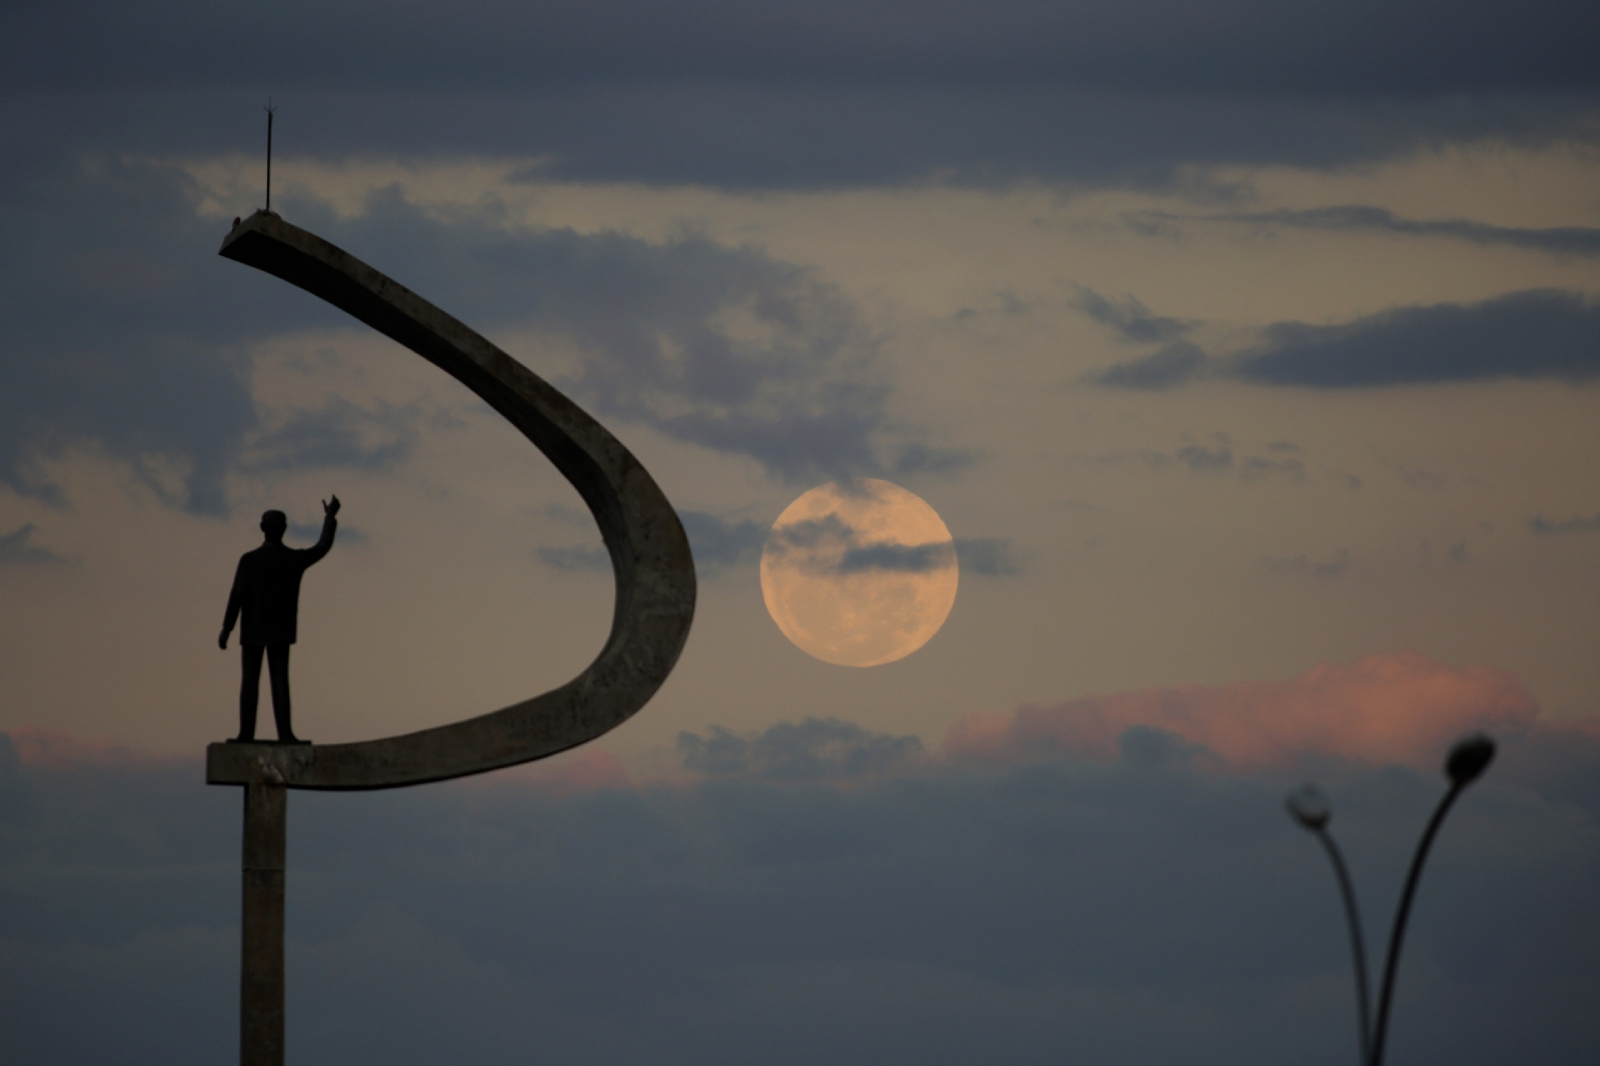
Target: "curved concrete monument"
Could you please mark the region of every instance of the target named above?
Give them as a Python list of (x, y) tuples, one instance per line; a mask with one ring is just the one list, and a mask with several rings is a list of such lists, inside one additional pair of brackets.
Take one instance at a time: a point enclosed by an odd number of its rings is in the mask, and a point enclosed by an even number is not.
[(666, 679), (687, 639), (696, 601), (696, 580), (688, 543), (675, 511), (645, 469), (613, 435), (561, 393), (464, 324), (336, 246), (263, 210), (233, 228), (219, 254), (275, 275), (323, 299), (429, 360), (471, 389), (529, 438), (579, 491), (598, 523), (615, 573), (615, 609), (610, 637), (591, 666), (562, 687), (494, 712), (410, 734), (355, 743), (299, 747), (217, 743), (208, 747), (207, 780), (214, 784), (247, 784), (264, 758), (290, 789), (378, 789), (458, 777), (547, 757), (600, 736), (638, 711)]
[(548, 757), (596, 738), (635, 714), (666, 680), (686, 641), (696, 602), (696, 578), (687, 539), (673, 508), (648, 473), (614, 436), (554, 388), (459, 321), (349, 254), (268, 211), (259, 211), (232, 229), (219, 254), (278, 276), (349, 313), (440, 367), (486, 401), (537, 446), (578, 490), (599, 524), (616, 576), (612, 631), (596, 659), (573, 680), (555, 690), (487, 714), (408, 734), (347, 744), (287, 746), (249, 743), (215, 743), (207, 750), (207, 782), (245, 786), (242, 921), (241, 1062), (244, 1066), (282, 1066), (284, 1059), (284, 911), (287, 790), (291, 788), (342, 790), (391, 788), (459, 777)]

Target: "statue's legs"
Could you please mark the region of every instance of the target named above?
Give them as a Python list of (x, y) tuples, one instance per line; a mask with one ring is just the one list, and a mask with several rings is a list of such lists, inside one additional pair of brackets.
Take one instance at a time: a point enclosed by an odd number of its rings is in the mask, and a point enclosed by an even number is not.
[(266, 646), (266, 654), (275, 720), (278, 738), (282, 742), (291, 742), (296, 739), (292, 728), (289, 677), (289, 662), (290, 644)]
[(284, 1066), (284, 922), (287, 791), (280, 776), (256, 774), (246, 787), (244, 809), (241, 1014), (241, 1066)]
[(258, 702), (259, 686), (264, 647), (260, 645), (241, 645), (242, 673), (240, 696), (240, 727), (237, 739), (241, 741), (250, 741), (254, 739)]

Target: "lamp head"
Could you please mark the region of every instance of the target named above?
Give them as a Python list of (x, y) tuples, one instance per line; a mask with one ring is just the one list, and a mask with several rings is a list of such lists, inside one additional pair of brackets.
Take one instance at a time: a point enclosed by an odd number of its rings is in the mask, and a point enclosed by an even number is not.
[(1445, 771), (1454, 786), (1463, 787), (1480, 777), (1494, 757), (1496, 746), (1493, 740), (1484, 733), (1473, 733), (1459, 740), (1452, 746), (1446, 760)]
[(1293, 791), (1286, 798), (1286, 807), (1296, 822), (1308, 830), (1319, 833), (1331, 819), (1331, 807), (1326, 797), (1316, 785), (1308, 783)]

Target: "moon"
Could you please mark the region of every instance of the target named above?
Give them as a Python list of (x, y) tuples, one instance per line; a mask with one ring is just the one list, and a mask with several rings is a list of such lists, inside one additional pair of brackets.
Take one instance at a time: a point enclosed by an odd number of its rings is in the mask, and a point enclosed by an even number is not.
[(942, 627), (956, 599), (959, 569), (953, 538), (935, 510), (917, 495), (880, 478), (829, 483), (806, 492), (787, 507), (775, 522), (762, 553), (760, 576), (766, 608), (780, 630), (794, 645), (816, 658), (837, 665), (868, 667), (900, 660), (924, 646)]

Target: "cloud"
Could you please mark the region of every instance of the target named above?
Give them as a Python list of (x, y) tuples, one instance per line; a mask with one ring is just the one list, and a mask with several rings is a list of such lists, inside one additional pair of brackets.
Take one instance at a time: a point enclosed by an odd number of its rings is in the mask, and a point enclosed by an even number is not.
[(1511, 673), (1482, 666), (1450, 668), (1411, 651), (1370, 655), (1352, 663), (1319, 665), (1299, 677), (1283, 682), (1242, 682), (1218, 687), (1188, 686), (1086, 698), (1054, 706), (1024, 706), (1011, 715), (988, 714), (969, 717), (951, 731), (944, 748), (952, 759), (1009, 762), (1074, 754), (1100, 758), (1111, 757), (1121, 734), (1133, 727), (1156, 728), (1200, 746), (1229, 765), (1241, 768), (1292, 765), (1307, 755), (1380, 764), (1432, 765), (1455, 737), (1472, 730), (1490, 730), (1501, 735), (1526, 731), (1538, 711), (1534, 699)]
[[(767, 534), (767, 526), (752, 519), (729, 521), (707, 512), (685, 510), (678, 513), (691, 547), (697, 573), (701, 579), (713, 579), (730, 570), (741, 568), (759, 559)], [(539, 547), (538, 554), (547, 565), (566, 571), (611, 571), (610, 557), (603, 548), (584, 546)]]
[(1572, 292), (1538, 288), (1474, 303), (1400, 308), (1332, 327), (1283, 322), (1267, 327), (1265, 344), (1243, 356), (1230, 372), (1241, 380), (1268, 385), (1337, 388), (1528, 378), (1586, 381), (1600, 375), (1600, 301)]
[[(295, 793), (289, 877), (288, 988), (292, 1038), (308, 1062), (521, 1062), (531, 1045), (576, 1066), (750, 1062), (1033, 1063), (1070, 1049), (1091, 1060), (1195, 1065), (1341, 1064), (1354, 1048), (1347, 942), (1325, 856), (1282, 812), (1282, 779), (1204, 771), (1169, 732), (1127, 732), (1118, 760), (928, 767), (835, 780), (744, 771), (671, 786), (549, 788), (501, 778), (374, 793)], [(22, 803), (0, 807), (0, 1021), (18, 1066), (225, 1060), (237, 1047), (239, 790), (206, 787), (198, 760), (169, 768), (8, 765), (0, 740), (0, 786), (14, 785)], [(1577, 1066), (1593, 1058), (1597, 867), (1600, 739), (1576, 729), (1541, 740), (1539, 730), (1505, 745), (1488, 774), (1457, 805), (1440, 838), (1404, 958), (1405, 1006), (1393, 1047), (1396, 1057), (1488, 1066), (1538, 1046), (1542, 1065)], [(1336, 830), (1369, 906), (1398, 888), (1410, 850), (1443, 785), (1437, 769), (1354, 769), (1331, 784)], [(837, 722), (827, 729), (791, 724), (802, 758), (828, 737), (858, 736)]]
[[(227, 508), (222, 481), (255, 419), (239, 343), (277, 309), (273, 301), (250, 305), (209, 259), (218, 235), (194, 216), (194, 185), (174, 169), (99, 161), (63, 163), (30, 161), (15, 170), (0, 197), (0, 226), (7, 232), (8, 254), (0, 264), (0, 285), (8, 295), (0, 334), (0, 483), (24, 495), (60, 502), (60, 490), (42, 474), (40, 462), (88, 442), (141, 476), (151, 462), (184, 468), (178, 503), (198, 513), (220, 514)], [(302, 319), (291, 314), (272, 328), (282, 328)], [(160, 481), (143, 477), (160, 494)]]
[(1180, 342), (1166, 346), (1147, 356), (1116, 364), (1086, 379), (1092, 383), (1113, 387), (1150, 391), (1157, 391), (1188, 383), (1206, 375), (1211, 365), (1204, 351), (1191, 342)]
[[(1403, 0), (1379, 12), (1350, 11), (1334, 22), (1251, 0), (1225, 0), (1202, 22), (1185, 21), (1181, 0), (1059, 9), (1006, 0), (982, 12), (961, 5), (943, 8), (906, 33), (909, 6), (896, 0), (854, 6), (831, 0), (785, 16), (761, 7), (740, 8), (709, 0), (689, 0), (667, 15), (642, 0), (624, 0), (608, 13), (568, 0), (533, 9), (490, 1), (460, 7), (417, 9), (406, 23), (381, 29), (382, 48), (356, 49), (376, 32), (367, 12), (289, 0), (277, 17), (300, 30), (287, 36), (254, 11), (230, 11), (202, 24), (183, 20), (179, 9), (140, 19), (104, 0), (83, 5), (81, 23), (44, 7), (27, 10), (19, 27), (36, 46), (0, 49), (9, 67), (7, 86), (61, 90), (83, 86), (199, 88), (261, 82), (276, 72), (296, 88), (360, 85), (388, 91), (466, 89), (483, 94), (627, 79), (673, 82), (697, 79), (717, 84), (1048, 83), (1112, 92), (1377, 94), (1422, 97), (1487, 91), (1583, 91), (1597, 80), (1584, 60), (1596, 34), (1589, 22), (1554, 0), (1533, 0), (1515, 13), (1487, 0), (1470, 0), (1457, 8), (1462, 22), (1441, 28), (1434, 8), (1419, 0)], [(230, 41), (263, 39), (263, 50), (230, 63), (221, 57)], [(69, 70), (46, 58), (68, 54), (74, 45), (81, 51)]]
[(1429, 307), (1405, 307), (1333, 327), (1316, 327), (1297, 322), (1281, 322), (1266, 328), (1266, 343), (1241, 358), (1229, 373), (1251, 383), (1338, 389), (1342, 387), (1389, 386), (1514, 378), (1553, 378), (1584, 382), (1600, 373), (1600, 303), (1576, 293), (1554, 290), (1528, 290), (1472, 304), (1435, 304)]
[(772, 529), (763, 551), (775, 559), (794, 557), (805, 572), (818, 575), (845, 575), (871, 572), (924, 574), (947, 569), (965, 562), (971, 574), (982, 576), (1006, 576), (1019, 570), (1007, 539), (991, 538), (910, 544), (894, 541), (872, 540), (835, 514), (830, 514), (821, 518), (791, 522)]
[(709, 576), (733, 568), (740, 567), (759, 559), (768, 531), (765, 525), (750, 519), (726, 521), (706, 512), (680, 510), (679, 515), (689, 540), (698, 573)]
[(866, 731), (857, 724), (834, 718), (809, 718), (797, 723), (783, 722), (756, 734), (737, 734), (719, 726), (710, 726), (706, 736), (686, 731), (678, 733), (677, 749), (685, 771), (708, 776), (747, 775), (777, 781), (811, 781), (853, 779), (901, 769), (923, 756), (923, 744), (919, 738)]
[[(320, 302), (214, 256), (222, 230), (198, 216), (199, 190), (181, 171), (155, 164), (31, 160), (0, 196), (0, 215), (13, 251), (0, 271), (9, 299), (0, 346), (0, 483), (26, 495), (60, 502), (60, 490), (44, 476), (42, 462), (87, 444), (120, 461), (162, 498), (196, 513), (223, 514), (229, 506), (224, 482), (230, 472), (321, 468), (378, 469), (405, 461), (421, 432), (443, 416), (422, 404), (361, 406), (337, 396), (316, 409), (262, 410), (250, 392), (250, 349), (264, 340), (310, 328), (356, 328)], [(282, 193), (274, 205), (482, 330), (521, 326), (569, 337), (583, 355), (577, 374), (560, 385), (606, 420), (645, 423), (678, 440), (754, 460), (775, 478), (811, 480), (877, 472), (895, 463), (917, 469), (954, 469), (965, 454), (922, 445), (915, 430), (887, 428), (889, 382), (878, 363), (876, 342), (847, 298), (807, 270), (754, 251), (687, 238), (656, 244), (611, 233), (511, 229), (491, 207), (440, 219), (411, 206), (393, 189), (373, 195), (362, 215), (338, 218), (321, 203)]]
[(987, 577), (999, 577), (1014, 576), (1022, 572), (1022, 566), (1009, 538), (959, 538), (954, 542), (962, 573)]
[[(173, 765), (171, 759), (154, 756), (131, 746), (80, 737), (58, 729), (35, 727), (17, 727), (4, 734), (16, 765), (59, 771), (104, 770), (114, 768), (135, 768)], [(7, 757), (0, 756), (0, 763)]]
[(977, 458), (979, 453), (971, 449), (939, 447), (915, 442), (900, 447), (891, 464), (895, 474), (905, 478), (921, 474), (948, 475), (969, 467)]
[(1234, 455), (1228, 440), (1225, 436), (1217, 435), (1216, 444), (1214, 448), (1198, 443), (1189, 444), (1179, 448), (1176, 453), (1176, 458), (1193, 472), (1225, 471), (1232, 469), (1234, 464)]
[(1600, 256), (1600, 227), (1556, 227), (1540, 228), (1506, 227), (1463, 219), (1417, 220), (1403, 218), (1384, 208), (1358, 205), (1343, 205), (1311, 209), (1252, 212), (1229, 212), (1204, 215), (1183, 215), (1166, 212), (1141, 212), (1141, 216), (1161, 221), (1187, 220), (1229, 222), (1321, 231), (1384, 232), (1410, 236), (1456, 239), (1483, 246), (1502, 246), (1584, 257)]
[(1194, 324), (1169, 317), (1156, 315), (1134, 296), (1126, 296), (1120, 301), (1109, 300), (1085, 286), (1078, 286), (1076, 306), (1092, 319), (1113, 329), (1123, 341), (1136, 344), (1157, 343), (1162, 346), (1152, 354), (1118, 364), (1086, 378), (1090, 383), (1155, 392), (1202, 377), (1208, 367), (1208, 358), (1202, 349), (1185, 338)]
[(1437, 491), (1443, 488), (1448, 481), (1448, 477), (1444, 472), (1412, 468), (1402, 465), (1395, 465), (1394, 471), (1401, 481), (1411, 488), (1426, 491)]
[[(1198, 24), (1181, 0), (1065, 7), (1014, 2), (917, 12), (899, 0), (867, 5), (819, 4), (800, 12), (698, 0), (664, 11), (640, 0), (604, 7), (567, 2), (530, 8), (498, 2), (415, 9), (407, 20), (376, 29), (363, 9), (292, 2), (268, 21), (248, 8), (197, 21), (176, 8), (133, 15), (117, 5), (93, 1), (70, 8), (31, 7), (0, 47), (9, 107), (28, 109), (12, 122), (38, 137), (118, 151), (259, 151), (260, 127), (240, 119), (269, 81), (277, 87), (285, 147), (326, 156), (413, 155), (423, 143), (457, 155), (543, 155), (546, 173), (578, 179), (771, 188), (918, 181), (935, 174), (992, 183), (1030, 177), (1122, 183), (1177, 179), (1185, 163), (1282, 163), (1335, 166), (1464, 139), (1515, 142), (1593, 139), (1595, 30), (1561, 0), (1539, 0), (1529, 9), (1473, 0), (1443, 27), (1432, 4), (1417, 0), (1326, 17), (1255, 0), (1228, 0)], [(250, 57), (232, 54), (242, 39), (261, 44)]]
[(30, 522), (9, 533), (0, 535), (0, 565), (19, 565), (61, 562), (62, 558), (51, 550), (29, 543), (31, 538), (37, 527)]
[(1600, 513), (1590, 516), (1575, 516), (1562, 520), (1551, 520), (1539, 515), (1529, 520), (1529, 527), (1533, 532), (1543, 535), (1555, 535), (1581, 533), (1600, 531)]
[(456, 210), (442, 220), (412, 205), (394, 187), (371, 195), (358, 218), (341, 219), (313, 201), (288, 201), (283, 210), (481, 330), (503, 326), (530, 328), (571, 338), (582, 356), (577, 372), (554, 382), (604, 419), (640, 422), (680, 441), (756, 461), (772, 476), (792, 481), (847, 477), (881, 470), (890, 386), (877, 357), (877, 343), (848, 298), (807, 269), (749, 248), (730, 248), (692, 236), (658, 244), (612, 232), (588, 234), (561, 228), (510, 229), (494, 208)]
[(370, 468), (403, 459), (421, 423), (437, 415), (412, 406), (364, 410), (337, 398), (318, 410), (267, 412), (277, 424), (266, 426), (250, 389), (251, 347), (262, 339), (309, 328), (347, 325), (337, 313), (282, 286), (265, 285), (214, 255), (223, 231), (199, 215), (200, 191), (183, 172), (160, 164), (93, 158), (29, 160), (0, 196), (0, 221), (12, 242), (0, 278), (9, 295), (0, 341), (0, 481), (19, 493), (60, 503), (61, 491), (42, 474), (42, 462), (86, 445), (111, 457), (166, 502), (199, 514), (222, 515), (230, 507), (224, 482), (231, 472), (331, 467)]
[(1095, 384), (1155, 391), (1207, 377), (1224, 377), (1259, 385), (1318, 388), (1352, 388), (1515, 379), (1552, 379), (1576, 383), (1600, 377), (1600, 302), (1583, 294), (1553, 289), (1537, 289), (1511, 293), (1472, 304), (1445, 304), (1397, 308), (1337, 325), (1278, 322), (1265, 328), (1261, 345), (1226, 357), (1189, 353), (1178, 357), (1163, 351), (1108, 368), (1086, 379)]
[(1291, 557), (1263, 557), (1262, 564), (1266, 569), (1282, 573), (1303, 573), (1319, 577), (1337, 577), (1343, 575), (1350, 567), (1350, 558), (1348, 550), (1340, 549), (1325, 561), (1317, 561), (1310, 558), (1305, 552)]
[(912, 545), (897, 543), (879, 542), (847, 548), (836, 564), (836, 572), (842, 574), (869, 572), (926, 573), (947, 569), (957, 563), (955, 547), (951, 542), (932, 542)]
[(420, 437), (418, 426), (426, 417), (420, 404), (397, 406), (380, 400), (375, 410), (368, 410), (335, 396), (318, 409), (294, 411), (281, 426), (253, 437), (242, 465), (252, 471), (276, 471), (327, 468), (342, 468), (370, 471), (385, 470), (408, 458)]
[(1203, 443), (1184, 433), (1185, 442), (1172, 453), (1150, 450), (1112, 452), (1098, 457), (1099, 462), (1112, 463), (1133, 460), (1157, 469), (1180, 465), (1192, 474), (1203, 476), (1236, 474), (1243, 481), (1252, 482), (1269, 477), (1282, 477), (1299, 484), (1306, 476), (1305, 461), (1296, 454), (1304, 454), (1304, 450), (1287, 442), (1280, 441), (1267, 444), (1265, 455), (1237, 454), (1229, 434), (1214, 431)]
[(1076, 306), (1092, 319), (1114, 329), (1124, 340), (1134, 343), (1164, 343), (1169, 345), (1181, 339), (1190, 329), (1190, 324), (1172, 318), (1155, 315), (1136, 298), (1130, 295), (1119, 301), (1110, 300), (1089, 288), (1079, 285)]

